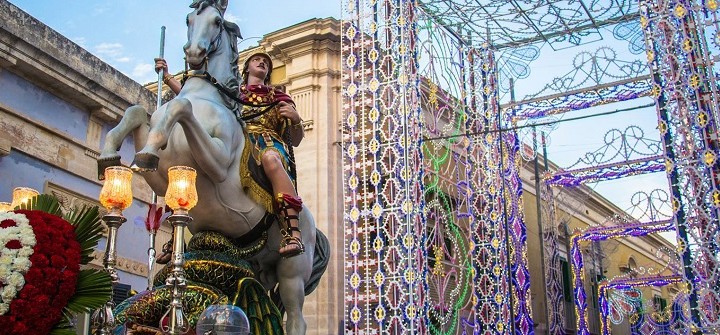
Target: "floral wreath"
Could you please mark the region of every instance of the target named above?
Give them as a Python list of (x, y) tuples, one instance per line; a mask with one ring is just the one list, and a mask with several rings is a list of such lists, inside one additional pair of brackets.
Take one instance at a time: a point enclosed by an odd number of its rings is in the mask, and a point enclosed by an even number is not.
[(33, 248), (36, 243), (35, 235), (29, 221), (25, 215), (11, 212), (0, 213), (0, 246), (2, 246), (0, 253), (0, 279), (0, 301), (0, 315), (6, 314), (9, 310), (9, 306), (12, 301), (25, 284), (24, 276), (30, 268), (30, 257), (33, 253)]
[(104, 305), (110, 299), (111, 289), (110, 276), (103, 270), (94, 269), (80, 270), (80, 265), (86, 265), (92, 259), (91, 255), (102, 235), (102, 227), (97, 206), (73, 210), (63, 216), (56, 199), (48, 195), (40, 195), (18, 209), (8, 212), (0, 212), (0, 335), (13, 334), (41, 335), (48, 334), (75, 334), (70, 321), (73, 314), (89, 312)]

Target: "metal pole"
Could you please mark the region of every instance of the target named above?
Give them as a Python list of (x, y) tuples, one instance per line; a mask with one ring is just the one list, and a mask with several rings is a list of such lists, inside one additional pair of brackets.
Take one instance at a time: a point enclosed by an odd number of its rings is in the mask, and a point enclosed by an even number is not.
[[(152, 273), (156, 256), (155, 243), (156, 232), (150, 231), (149, 235), (148, 262), (148, 271), (147, 278), (148, 282), (147, 289), (151, 290), (153, 286), (152, 283)], [(156, 110), (160, 108), (162, 104), (162, 92), (163, 76), (162, 71), (158, 71), (157, 92), (157, 97)], [(159, 57), (164, 59), (165, 34), (166, 26), (161, 26)], [(152, 195), (152, 203), (157, 205), (157, 195), (153, 190)], [(156, 213), (152, 213), (153, 216)]]
[(117, 232), (120, 227), (126, 220), (121, 212), (111, 212), (101, 218), (109, 229), (103, 263), (104, 268), (110, 275), (112, 285), (111, 296), (104, 306), (94, 312), (92, 317), (93, 321), (93, 327), (97, 329), (93, 334), (100, 335), (111, 335), (116, 324), (116, 321), (113, 312), (115, 305), (113, 301), (114, 289), (119, 282), (119, 278), (116, 267), (116, 258)]
[[(163, 79), (163, 75), (162, 71), (158, 71), (157, 90), (158, 90), (157, 97), (157, 101), (156, 108), (159, 108), (162, 104), (162, 93)], [(166, 28), (167, 27), (163, 26), (161, 28), (160, 45), (159, 56), (160, 58), (164, 58), (165, 32)]]
[(184, 256), (184, 230), (192, 219), (185, 210), (178, 210), (167, 219), (173, 224), (173, 236), (172, 271), (166, 279), (166, 286), (172, 288), (172, 299), (169, 308), (160, 320), (169, 317), (168, 325), (159, 325), (164, 332), (174, 335), (185, 334), (188, 330), (190, 326), (184, 308), (182, 299), (187, 285), (186, 274), (184, 270), (184, 265), (185, 261)]
[[(547, 287), (547, 279), (545, 261), (546, 263), (545, 254), (544, 235), (542, 219), (541, 205), (541, 196), (539, 167), (538, 156), (537, 134), (535, 125), (533, 127), (533, 141), (534, 163), (535, 192), (538, 233), (540, 249), (541, 267), (542, 283), (542, 287)], [(545, 334), (549, 334), (549, 329), (550, 325), (549, 318), (548, 295), (545, 294), (544, 304), (546, 329)]]

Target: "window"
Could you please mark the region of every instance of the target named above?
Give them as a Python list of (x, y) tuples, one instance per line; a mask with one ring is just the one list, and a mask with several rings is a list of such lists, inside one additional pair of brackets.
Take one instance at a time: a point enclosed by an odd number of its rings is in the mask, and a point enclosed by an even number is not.
[(131, 291), (131, 286), (127, 284), (118, 283), (113, 289), (113, 294), (112, 299), (115, 305), (117, 306), (129, 297), (130, 289)]
[(655, 310), (659, 312), (664, 310), (667, 306), (667, 300), (658, 295), (654, 295), (653, 300), (653, 306)]
[(560, 259), (562, 275), (563, 294), (565, 302), (570, 302), (574, 300), (572, 300), (572, 285), (570, 272), (569, 263), (564, 259), (562, 258)]

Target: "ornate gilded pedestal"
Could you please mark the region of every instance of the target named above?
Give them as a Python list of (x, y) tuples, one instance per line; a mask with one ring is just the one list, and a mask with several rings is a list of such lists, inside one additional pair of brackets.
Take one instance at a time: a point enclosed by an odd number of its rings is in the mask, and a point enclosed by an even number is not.
[[(215, 304), (231, 304), (242, 308), (250, 321), (251, 334), (283, 334), (281, 314), (268, 295), (262, 285), (253, 278), (254, 274), (248, 262), (242, 259), (247, 257), (263, 247), (266, 239), (261, 239), (249, 247), (240, 248), (232, 244), (230, 240), (220, 234), (212, 232), (199, 232), (193, 236), (188, 244), (183, 269), (185, 274), (186, 284), (182, 298), (183, 310), (192, 330), (201, 314), (208, 306)], [(173, 288), (165, 283), (175, 270), (171, 262), (160, 271), (154, 279), (154, 289), (142, 292), (126, 300), (115, 308), (116, 321), (121, 325), (115, 329), (115, 334), (122, 334), (129, 329), (135, 329), (134, 334), (151, 334), (157, 328), (173, 299)]]

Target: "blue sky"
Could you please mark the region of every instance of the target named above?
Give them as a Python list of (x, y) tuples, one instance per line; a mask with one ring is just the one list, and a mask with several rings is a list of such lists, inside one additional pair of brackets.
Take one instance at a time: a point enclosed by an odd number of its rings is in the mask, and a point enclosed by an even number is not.
[[(12, 3), (135, 80), (141, 83), (154, 82), (157, 78), (153, 68), (153, 58), (159, 54), (160, 26), (166, 26), (165, 56), (169, 63), (171, 72), (175, 72), (183, 68), (183, 59), (182, 47), (186, 40), (185, 15), (190, 12), (189, 5), (192, 1), (164, 0), (72, 0), (68, 1), (46, 0), (8, 0)], [(225, 18), (238, 24), (246, 40), (240, 43), (241, 50), (258, 44), (258, 37), (282, 28), (314, 18), (340, 17), (340, 0), (282, 0), (273, 2), (237, 1), (230, 0)]]

